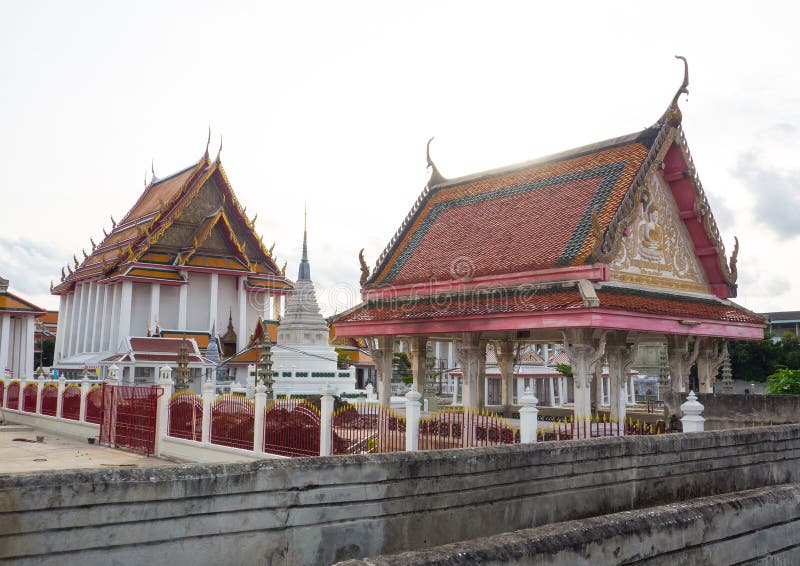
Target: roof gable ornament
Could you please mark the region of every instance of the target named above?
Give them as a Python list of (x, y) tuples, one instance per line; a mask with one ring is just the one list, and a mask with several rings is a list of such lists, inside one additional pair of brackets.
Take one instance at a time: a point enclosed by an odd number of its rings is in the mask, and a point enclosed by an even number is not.
[(428, 141), (426, 147), (426, 154), (427, 166), (430, 171), (430, 177), (426, 186), (426, 188), (430, 188), (447, 180), (444, 176), (442, 176), (431, 157), (430, 150), (430, 145), (434, 138), (432, 136)]
[(211, 128), (209, 124), (208, 131), (208, 135), (207, 142), (204, 154), (204, 161), (208, 162), (210, 158), (209, 155), (209, 150), (211, 135)]
[(678, 105), (678, 101), (681, 94), (689, 94), (688, 87), (689, 82), (688, 69), (688, 63), (686, 58), (675, 54), (675, 58), (682, 60), (684, 64), (684, 76), (682, 84), (676, 92), (669, 106), (662, 116), (658, 121), (656, 125), (666, 125), (670, 127), (677, 127), (681, 124), (682, 118), (682, 113)]
[(734, 236), (735, 242), (734, 249), (731, 256), (729, 261), (730, 277), (729, 282), (732, 284), (736, 283), (738, 276), (737, 265), (739, 249), (739, 244), (738, 237)]
[(370, 270), (365, 261), (364, 256), (364, 248), (362, 248), (359, 253), (359, 260), (361, 272), (360, 280), (360, 284), (363, 289), (367, 282), (370, 275)]

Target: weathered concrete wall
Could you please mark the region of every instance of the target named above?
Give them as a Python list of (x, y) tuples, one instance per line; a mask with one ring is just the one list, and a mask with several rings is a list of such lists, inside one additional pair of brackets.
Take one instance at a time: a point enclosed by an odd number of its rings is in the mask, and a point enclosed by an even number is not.
[[(777, 424), (800, 423), (800, 395), (754, 395), (734, 394), (730, 395), (714, 394), (697, 394), (698, 400), (704, 407), (703, 416), (706, 420), (705, 426), (706, 430), (722, 430), (762, 424)], [(686, 399), (686, 393), (668, 393), (664, 399), (664, 414), (667, 421), (673, 413), (681, 417), (680, 406)]]
[(648, 564), (671, 566), (678, 564), (776, 564), (795, 565), (800, 563), (800, 484), (790, 484), (704, 498), (673, 504), (560, 523), (437, 547), (421, 551), (341, 562), (340, 566), (452, 566), (481, 564), (485, 566), (521, 564), (564, 565), (626, 564), (646, 560)]
[(800, 424), (729, 431), (602, 439), (478, 449), (266, 461), (225, 465), (193, 465), (156, 469), (134, 469), (0, 477), (0, 557), (16, 558), (18, 564), (108, 563), (229, 564), (328, 564), (345, 559), (399, 552), (564, 521), (716, 494), (800, 481)]

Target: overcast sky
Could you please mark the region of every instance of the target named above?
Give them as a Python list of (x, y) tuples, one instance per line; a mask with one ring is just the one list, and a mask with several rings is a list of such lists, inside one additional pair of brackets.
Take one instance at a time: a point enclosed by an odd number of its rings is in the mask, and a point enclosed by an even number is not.
[(425, 141), (436, 135), (431, 152), (442, 174), (451, 177), (512, 163), (639, 130), (656, 121), (682, 80), (682, 66), (672, 55), (684, 54), (690, 62), (690, 96), (681, 100), (686, 136), (729, 254), (739, 236), (739, 303), (756, 311), (800, 309), (800, 174), (796, 154), (800, 137), (800, 82), (795, 8), (790, 3), (608, 2), (363, 2), (31, 2), (0, 0), (0, 158), (4, 169), (0, 215), (0, 275), (11, 280), (11, 288), (44, 307), (58, 307), (47, 290), (71, 257), (112, 226), (108, 216), (123, 217), (140, 193), (152, 160), (160, 178), (199, 160), (212, 126), (212, 157), (223, 135), (222, 160), (233, 187), (250, 216), (258, 212), (257, 228), (294, 278), (300, 253), (304, 203), (308, 204), (310, 260), (326, 315), (357, 302), (359, 248), (372, 266), (426, 183)]

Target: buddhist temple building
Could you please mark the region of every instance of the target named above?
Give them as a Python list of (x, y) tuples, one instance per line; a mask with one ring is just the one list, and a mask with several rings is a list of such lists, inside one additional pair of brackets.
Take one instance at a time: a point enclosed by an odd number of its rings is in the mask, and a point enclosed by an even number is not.
[(638, 344), (645, 342), (667, 343), (672, 389), (685, 388), (691, 368), (696, 362), (701, 391), (713, 391), (716, 373), (727, 353), (725, 340), (762, 339), (766, 321), (736, 303), (738, 241), (728, 257), (686, 141), (678, 101), (688, 87), (688, 68), (683, 83), (657, 123), (643, 130), (527, 162), (452, 179), (444, 178), (428, 156), (431, 178), (371, 271), (362, 259), (362, 303), (334, 318), (336, 336), (364, 338), (369, 344), (378, 369), (380, 402), (388, 402), (392, 352), (398, 340), (409, 341), (416, 386), (422, 391), (427, 341), (451, 340), (463, 375), (463, 405), (470, 407), (485, 405), (486, 343), (494, 344), (503, 391), (510, 387), (518, 344), (561, 344), (573, 367), (572, 398), (576, 417), (588, 415), (596, 401), (596, 377), (608, 365), (611, 415), (624, 417), (629, 372)]
[[(284, 395), (299, 394), (319, 394), (324, 386), (330, 386), (335, 394), (353, 394), (356, 386), (356, 367), (338, 368), (338, 353), (329, 342), (329, 329), (318, 304), (315, 287), (311, 279), (311, 267), (308, 259), (307, 226), (304, 226), (301, 260), (293, 291), (286, 301), (284, 313), (276, 332), (276, 342), (271, 347), (275, 393)], [(254, 337), (248, 349), (225, 361), (225, 365), (240, 368), (254, 366), (257, 362), (261, 345), (267, 332), (262, 332), (260, 337)], [(240, 370), (237, 368), (237, 381), (242, 382)], [(253, 369), (248, 369), (248, 374), (254, 374)]]
[(46, 311), (9, 291), (9, 281), (0, 276), (0, 379), (4, 379), (7, 384), (9, 379), (32, 377), (34, 373), (35, 324), (37, 317), (44, 316)]
[[(207, 346), (213, 328), (228, 328), (219, 345), (235, 352), (243, 349), (258, 320), (277, 318), (280, 314), (281, 297), (291, 292), (293, 285), (276, 263), (272, 253), (274, 245), (268, 249), (254, 229), (255, 217), (249, 217), (234, 193), (219, 158), (211, 161), (207, 150), (199, 161), (172, 175), (159, 179), (154, 175), (132, 207), (118, 222), (111, 218), (111, 229), (97, 245), (92, 239), (90, 251), (76, 254), (52, 292), (60, 297), (60, 304), (54, 365), (64, 374), (79, 373), (83, 367), (103, 366), (120, 356), (131, 354), (131, 338), (157, 336), (198, 340)], [(126, 383), (135, 379), (126, 366), (121, 378)]]

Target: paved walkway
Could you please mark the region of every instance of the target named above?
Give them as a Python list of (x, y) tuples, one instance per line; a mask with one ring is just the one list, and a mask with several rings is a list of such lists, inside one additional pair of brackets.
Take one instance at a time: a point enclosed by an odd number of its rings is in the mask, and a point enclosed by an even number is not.
[[(75, 438), (61, 436), (27, 426), (10, 424), (0, 426), (0, 475), (33, 472), (59, 471), (71, 469), (170, 466), (175, 464), (169, 461), (96, 445), (89, 445), (86, 440), (81, 441)], [(41, 437), (42, 441), (37, 443), (37, 437)]]

